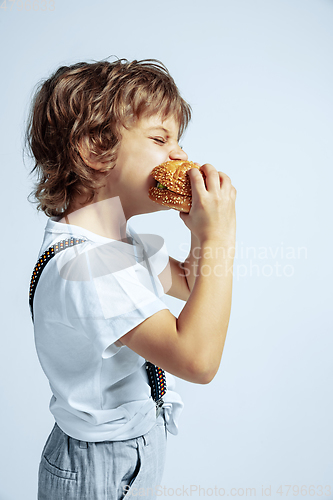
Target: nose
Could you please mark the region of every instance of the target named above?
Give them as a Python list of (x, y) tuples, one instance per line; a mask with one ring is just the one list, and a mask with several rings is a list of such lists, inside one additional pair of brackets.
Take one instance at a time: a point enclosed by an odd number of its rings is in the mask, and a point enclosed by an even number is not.
[(172, 150), (169, 154), (170, 161), (171, 160), (181, 160), (186, 161), (188, 160), (188, 156), (184, 150), (178, 145), (177, 146), (177, 147)]

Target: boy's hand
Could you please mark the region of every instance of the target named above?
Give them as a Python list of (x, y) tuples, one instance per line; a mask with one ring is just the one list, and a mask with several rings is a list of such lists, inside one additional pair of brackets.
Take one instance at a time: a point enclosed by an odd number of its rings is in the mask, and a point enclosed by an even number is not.
[(235, 211), (236, 189), (231, 185), (231, 180), (225, 173), (219, 172), (210, 164), (205, 164), (200, 169), (206, 176), (205, 181), (201, 174), (194, 168), (189, 170), (188, 174), (190, 178), (192, 194), (192, 205), (189, 214), (180, 211), (180, 216), (184, 223), (201, 242), (209, 240), (222, 241), (233, 244), (235, 240), (236, 232), (236, 216)]

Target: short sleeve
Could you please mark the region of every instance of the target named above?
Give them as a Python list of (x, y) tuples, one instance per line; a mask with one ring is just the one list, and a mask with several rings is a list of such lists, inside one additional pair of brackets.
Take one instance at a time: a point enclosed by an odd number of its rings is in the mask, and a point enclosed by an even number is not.
[[(157, 250), (150, 246), (150, 258), (143, 245), (130, 245), (116, 240), (103, 245), (89, 242), (81, 252), (69, 262), (59, 262), (59, 271), (65, 281), (67, 318), (70, 324), (88, 337), (103, 358), (107, 358), (115, 354), (122, 346), (114, 344), (117, 340), (158, 311), (168, 308), (162, 299), (164, 291), (156, 273), (162, 265), (161, 260), (156, 256)], [(151, 257), (155, 258), (154, 263)]]
[[(169, 257), (167, 249), (165, 242), (163, 238), (157, 235), (148, 234), (144, 234), (140, 236), (141, 243), (145, 249), (146, 255), (154, 272), (158, 275), (162, 273), (162, 272), (169, 263)], [(138, 235), (135, 236), (138, 237)]]

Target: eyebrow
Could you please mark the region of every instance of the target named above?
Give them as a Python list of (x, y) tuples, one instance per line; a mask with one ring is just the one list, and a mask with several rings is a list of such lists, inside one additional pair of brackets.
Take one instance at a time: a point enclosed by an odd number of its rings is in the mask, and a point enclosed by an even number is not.
[(170, 132), (168, 130), (161, 126), (156, 126), (154, 127), (150, 127), (146, 130), (150, 131), (157, 130), (161, 130), (168, 134), (170, 134)]

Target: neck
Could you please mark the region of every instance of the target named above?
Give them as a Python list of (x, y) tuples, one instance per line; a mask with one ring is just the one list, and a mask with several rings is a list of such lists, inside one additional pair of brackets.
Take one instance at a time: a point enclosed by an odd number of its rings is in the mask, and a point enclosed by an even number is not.
[(75, 225), (81, 227), (101, 236), (112, 239), (121, 240), (126, 238), (126, 218), (119, 197), (113, 197), (87, 205), (82, 208), (67, 213), (59, 222)]

